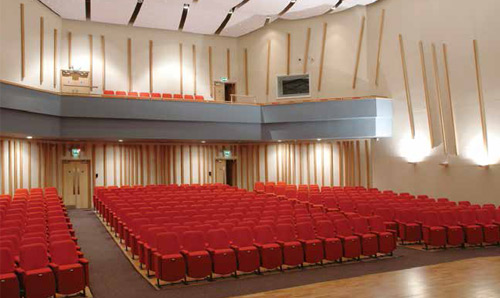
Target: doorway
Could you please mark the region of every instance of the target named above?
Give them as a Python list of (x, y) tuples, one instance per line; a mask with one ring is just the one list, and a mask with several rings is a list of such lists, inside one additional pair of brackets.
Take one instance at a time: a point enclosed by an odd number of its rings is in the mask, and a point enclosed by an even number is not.
[(69, 207), (80, 208), (90, 208), (90, 162), (85, 160), (76, 160), (74, 161), (63, 161), (63, 200), (65, 205)]
[(225, 99), (226, 102), (231, 102), (232, 98), (231, 99), (231, 94), (236, 94), (236, 84), (234, 83), (227, 83), (227, 81), (224, 85)]
[(236, 186), (236, 160), (232, 159), (217, 159), (216, 162), (216, 182), (219, 183), (226, 184), (232, 186)]

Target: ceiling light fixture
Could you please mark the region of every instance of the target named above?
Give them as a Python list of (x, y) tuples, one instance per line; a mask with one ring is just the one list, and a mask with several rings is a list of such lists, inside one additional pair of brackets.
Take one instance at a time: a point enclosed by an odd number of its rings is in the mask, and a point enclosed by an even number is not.
[(320, 138), (318, 138), (317, 141), (319, 142), (323, 139)]
[(121, 139), (119, 139), (118, 142), (120, 142), (120, 143), (124, 141)]
[(25, 138), (29, 139), (33, 139), (33, 136), (28, 136)]

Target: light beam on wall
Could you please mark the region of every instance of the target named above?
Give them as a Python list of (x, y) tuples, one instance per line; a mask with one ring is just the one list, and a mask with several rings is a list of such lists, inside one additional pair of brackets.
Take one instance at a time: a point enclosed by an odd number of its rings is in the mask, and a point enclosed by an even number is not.
[(400, 141), (399, 148), (400, 155), (404, 158), (410, 163), (417, 163), (423, 161), (431, 152), (429, 140), (427, 137), (421, 136), (417, 136), (414, 138), (405, 138)]
[(489, 135), (489, 149), (488, 152), (484, 146), (483, 139), (483, 134), (479, 133), (472, 138), (471, 138), (468, 144), (465, 149), (465, 154), (467, 158), (473, 161), (476, 165), (481, 166), (487, 166), (498, 163), (500, 160), (500, 138)]

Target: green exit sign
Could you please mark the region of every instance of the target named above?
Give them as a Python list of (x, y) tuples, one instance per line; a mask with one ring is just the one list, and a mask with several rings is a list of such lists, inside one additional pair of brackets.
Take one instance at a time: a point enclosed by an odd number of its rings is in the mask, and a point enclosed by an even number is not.
[(221, 82), (227, 82), (228, 80), (228, 78), (226, 77), (221, 77)]

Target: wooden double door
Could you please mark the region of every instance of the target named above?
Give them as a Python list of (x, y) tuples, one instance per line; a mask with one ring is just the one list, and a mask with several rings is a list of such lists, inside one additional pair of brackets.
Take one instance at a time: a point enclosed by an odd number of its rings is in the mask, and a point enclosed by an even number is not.
[(66, 206), (78, 208), (91, 208), (91, 197), (90, 184), (91, 180), (90, 175), (90, 161), (86, 160), (76, 160), (74, 161), (63, 161), (63, 199)]

